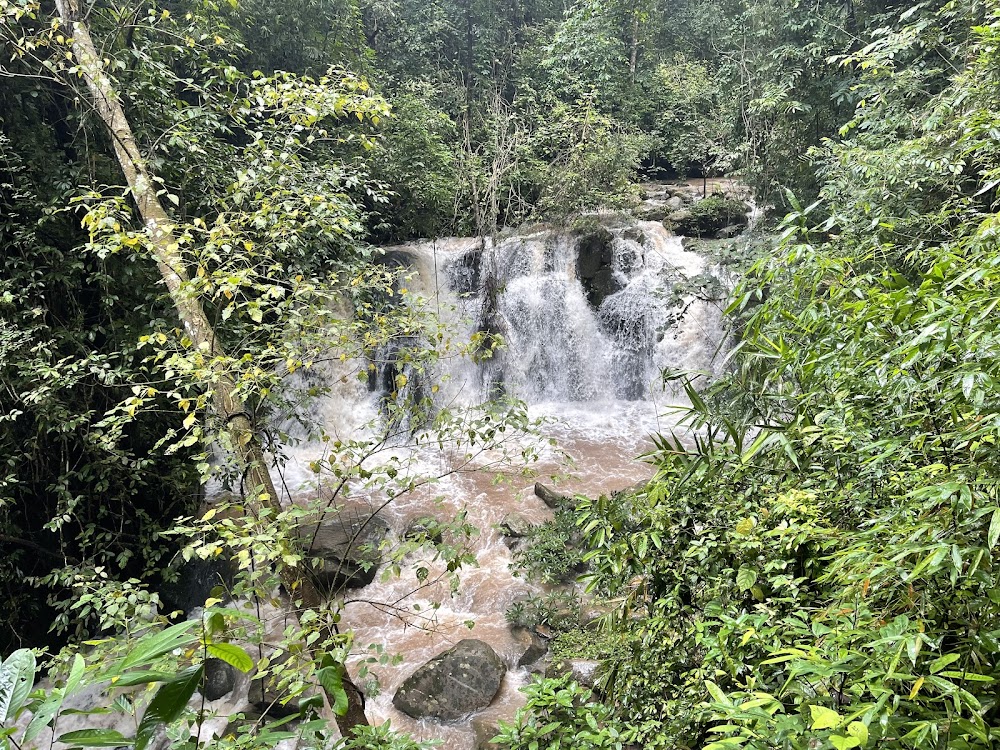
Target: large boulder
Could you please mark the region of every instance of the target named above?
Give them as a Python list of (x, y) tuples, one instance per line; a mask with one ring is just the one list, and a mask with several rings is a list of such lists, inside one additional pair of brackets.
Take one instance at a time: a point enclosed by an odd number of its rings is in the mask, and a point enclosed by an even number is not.
[(204, 664), (204, 678), (202, 688), (202, 692), (206, 700), (215, 701), (231, 693), (236, 685), (236, 671), (233, 666), (217, 658), (208, 658)]
[(715, 195), (696, 202), (685, 209), (673, 212), (663, 221), (664, 226), (677, 234), (685, 236), (716, 238), (721, 231), (732, 232), (734, 227), (745, 227), (748, 222), (748, 206), (744, 202), (730, 198)]
[(506, 668), (496, 652), (485, 642), (474, 639), (464, 639), (450, 649), (430, 660), (405, 680), (393, 697), (393, 704), (397, 709), (414, 718), (435, 718), (443, 720), (456, 720), (489, 705), (499, 690)]
[(614, 272), (614, 235), (605, 227), (597, 227), (586, 232), (579, 237), (577, 244), (577, 275), (583, 286), (589, 302), (596, 310), (605, 298), (621, 290), (624, 287)]
[(314, 574), (318, 585), (328, 592), (336, 592), (342, 589), (362, 587), (372, 582), (382, 561), (380, 546), (388, 534), (389, 526), (381, 517), (359, 510), (344, 509), (332, 520), (304, 526), (301, 530), (309, 556), (314, 559)]

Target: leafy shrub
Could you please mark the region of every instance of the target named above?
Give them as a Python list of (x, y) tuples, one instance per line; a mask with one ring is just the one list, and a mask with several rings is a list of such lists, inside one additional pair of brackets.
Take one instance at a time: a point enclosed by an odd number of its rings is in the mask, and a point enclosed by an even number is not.
[(566, 583), (584, 570), (582, 540), (576, 525), (576, 517), (573, 509), (561, 509), (556, 511), (554, 519), (531, 527), (520, 546), (513, 552), (514, 562), (519, 571), (524, 571), (529, 579), (549, 583)]
[(522, 627), (532, 627), (542, 624), (557, 630), (569, 630), (578, 626), (580, 622), (580, 601), (575, 592), (556, 591), (540, 596), (531, 596), (524, 600), (515, 603), (506, 611), (506, 618), (511, 625)]
[(513, 723), (500, 722), (500, 732), (492, 742), (511, 750), (622, 750), (626, 741), (621, 726), (608, 706), (594, 700), (591, 690), (581, 686), (568, 675), (557, 678), (539, 679), (521, 689), (528, 697), (525, 707), (518, 710)]

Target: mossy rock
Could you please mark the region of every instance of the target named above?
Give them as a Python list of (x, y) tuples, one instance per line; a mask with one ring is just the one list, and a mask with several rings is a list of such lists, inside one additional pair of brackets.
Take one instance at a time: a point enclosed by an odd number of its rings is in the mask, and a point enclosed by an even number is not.
[(746, 226), (748, 222), (747, 214), (749, 206), (741, 201), (720, 196), (712, 196), (696, 202), (684, 210), (672, 212), (663, 222), (664, 226), (676, 234), (693, 237), (717, 237), (722, 230), (732, 233), (733, 228)]

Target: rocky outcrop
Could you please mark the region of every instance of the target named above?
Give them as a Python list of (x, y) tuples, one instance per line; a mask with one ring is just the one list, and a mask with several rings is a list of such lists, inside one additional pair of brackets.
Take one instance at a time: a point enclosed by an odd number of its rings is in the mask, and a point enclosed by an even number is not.
[(529, 535), (535, 525), (531, 521), (520, 515), (512, 513), (507, 515), (498, 526), (500, 532), (507, 547), (512, 550), (519, 546), (520, 541)]
[(500, 730), (497, 720), (485, 718), (475, 718), (471, 723), (474, 739), (473, 746), (474, 750), (498, 750), (501, 746), (491, 742), (492, 738), (498, 735)]
[(214, 595), (223, 599), (227, 598), (232, 587), (236, 572), (236, 567), (226, 556), (204, 560), (196, 557), (173, 568), (171, 572), (175, 572), (173, 580), (162, 587), (160, 594), (167, 611), (180, 610), (193, 619), (192, 613), (204, 606), (206, 600)]
[(581, 235), (577, 243), (577, 275), (583, 286), (590, 303), (596, 310), (605, 298), (621, 290), (623, 285), (614, 272), (614, 252), (613, 248), (614, 236), (606, 227), (596, 227)]
[(496, 652), (485, 642), (474, 639), (465, 639), (420, 667), (404, 682), (393, 697), (393, 704), (397, 709), (414, 718), (434, 718), (448, 721), (461, 718), (490, 704), (499, 690), (506, 668)]
[(382, 561), (380, 547), (389, 530), (388, 524), (378, 516), (359, 510), (344, 509), (332, 520), (300, 528), (309, 555), (314, 559), (314, 574), (318, 585), (330, 593), (347, 588), (359, 588), (372, 582)]
[(534, 486), (534, 494), (544, 502), (549, 507), (554, 509), (574, 507), (575, 503), (572, 497), (565, 495), (559, 493), (540, 482), (536, 482)]
[(552, 662), (546, 670), (546, 677), (569, 675), (582, 686), (593, 688), (600, 677), (601, 662), (587, 659), (561, 659)]
[(731, 237), (749, 222), (747, 215), (749, 208), (744, 202), (721, 196), (714, 195), (694, 203), (689, 207), (669, 214), (663, 221), (664, 226), (677, 234), (692, 237), (717, 238), (724, 232)]
[(524, 649), (516, 663), (517, 668), (534, 664), (548, 653), (548, 642), (531, 629), (522, 627), (512, 627), (511, 630), (514, 640), (519, 646), (519, 650)]

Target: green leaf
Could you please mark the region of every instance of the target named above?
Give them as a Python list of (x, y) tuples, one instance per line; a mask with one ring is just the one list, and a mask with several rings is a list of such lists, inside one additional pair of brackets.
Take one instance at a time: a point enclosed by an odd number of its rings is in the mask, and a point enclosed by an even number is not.
[(751, 589), (757, 581), (758, 575), (757, 571), (750, 566), (744, 565), (739, 570), (736, 577), (736, 583), (740, 590), (745, 592)]
[(814, 705), (810, 705), (811, 717), (811, 729), (816, 730), (836, 728), (840, 725), (842, 718), (838, 712), (823, 706)]
[(851, 736), (831, 735), (830, 740), (836, 749), (837, 750), (848, 750), (860, 746), (861, 743), (859, 738)]
[(57, 741), (75, 747), (115, 747), (131, 745), (133, 741), (116, 730), (106, 729), (85, 729), (67, 733), (59, 736)]
[(867, 726), (863, 723), (859, 721), (853, 721), (847, 725), (847, 731), (849, 735), (858, 739), (861, 747), (867, 744), (869, 739), (869, 731)]
[(706, 687), (713, 700), (717, 703), (729, 706), (733, 705), (731, 701), (722, 689), (715, 683), (713, 681), (705, 680)]
[(84, 674), (85, 668), (85, 662), (83, 657), (79, 654), (75, 654), (68, 678), (64, 690), (64, 695), (67, 696), (73, 693), (79, 685)]
[(120, 674), (131, 668), (147, 663), (158, 657), (177, 649), (182, 648), (194, 642), (196, 636), (189, 632), (200, 623), (194, 620), (189, 620), (169, 627), (164, 630), (151, 633), (139, 639), (135, 646), (117, 667), (116, 673)]
[(127, 673), (112, 679), (112, 686), (118, 688), (146, 684), (169, 681), (175, 677), (176, 673), (163, 672), (151, 670), (142, 670), (140, 671)]
[(339, 663), (321, 668), (318, 673), (318, 678), (330, 701), (335, 714), (339, 716), (346, 715), (349, 705), (347, 693), (343, 686), (344, 667)]
[(34, 682), (36, 666), (34, 653), (28, 649), (20, 649), (13, 652), (0, 666), (0, 724), (6, 723), (14, 719), (21, 709), (30, 692)]
[(34, 713), (25, 731), (23, 742), (29, 742), (35, 738), (51, 721), (58, 711), (62, 704), (64, 697), (62, 690), (55, 690), (50, 696)]
[(253, 660), (246, 651), (237, 645), (226, 643), (211, 643), (206, 646), (207, 652), (212, 656), (221, 660), (231, 665), (242, 672), (247, 673), (253, 668)]
[(203, 669), (201, 665), (184, 670), (173, 680), (161, 686), (147, 708), (136, 732), (135, 750), (143, 750), (153, 738), (158, 727), (175, 721), (182, 713), (201, 681)]
[(990, 549), (996, 546), (997, 543), (1000, 538), (1000, 506), (993, 511), (988, 532), (987, 542)]
[(929, 670), (932, 674), (936, 674), (946, 667), (960, 658), (960, 654), (946, 654), (934, 660), (929, 666)]

